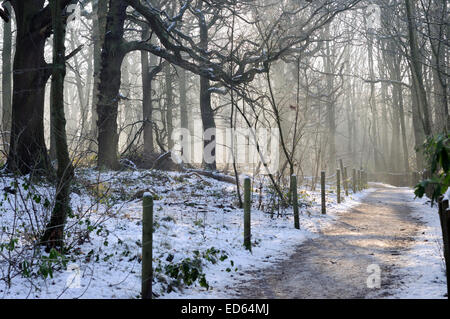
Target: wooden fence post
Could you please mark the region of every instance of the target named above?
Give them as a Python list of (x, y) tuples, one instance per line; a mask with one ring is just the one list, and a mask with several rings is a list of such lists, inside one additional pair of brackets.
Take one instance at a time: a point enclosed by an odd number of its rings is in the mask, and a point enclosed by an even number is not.
[(244, 245), (247, 250), (251, 251), (251, 196), (251, 182), (249, 177), (244, 178)]
[(297, 185), (297, 179), (296, 175), (292, 175), (291, 178), (290, 192), (292, 196), (293, 209), (294, 217), (294, 226), (296, 229), (300, 229), (299, 218), (298, 202)]
[(343, 186), (345, 192), (345, 182), (346, 184), (345, 177), (345, 171), (343, 163), (343, 160), (341, 159), (339, 160), (341, 176), (342, 177), (341, 179), (341, 183)]
[(322, 214), (326, 214), (326, 202), (325, 185), (325, 171), (321, 171), (321, 198)]
[(340, 176), (341, 170), (339, 169), (337, 169), (336, 172), (337, 195), (337, 203), (341, 203), (341, 191), (340, 180)]
[(344, 184), (345, 196), (349, 196), (348, 187), (349, 189), (348, 185), (348, 182), (347, 167), (344, 167)]
[(353, 169), (352, 174), (352, 179), (353, 193), (356, 193), (357, 192), (356, 185), (357, 185), (356, 182), (357, 182), (356, 179), (356, 169)]
[(449, 279), (450, 271), (450, 245), (449, 247), (450, 241), (449, 234), (450, 222), (450, 218), (449, 201), (443, 199), (443, 196), (441, 196), (438, 201), (439, 207), (439, 214), (442, 232), (443, 238), (443, 242), (444, 258), (446, 267), (447, 289), (447, 296), (449, 299), (450, 293), (450, 283)]
[(143, 197), (143, 219), (142, 244), (142, 282), (141, 291), (142, 299), (152, 299), (152, 282), (153, 276), (152, 253), (153, 231), (153, 196), (149, 193), (145, 193)]

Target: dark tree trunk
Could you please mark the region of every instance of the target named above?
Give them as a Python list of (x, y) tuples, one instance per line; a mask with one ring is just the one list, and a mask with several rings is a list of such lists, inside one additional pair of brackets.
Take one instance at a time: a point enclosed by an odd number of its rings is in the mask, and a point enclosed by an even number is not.
[(65, 127), (66, 123), (64, 111), (64, 80), (66, 72), (65, 63), (65, 49), (64, 45), (65, 35), (65, 28), (61, 13), (62, 9), (61, 0), (51, 0), (50, 4), (52, 7), (52, 17), (54, 33), (53, 58), (52, 88), (51, 101), (51, 119), (54, 132), (56, 154), (58, 165), (57, 175), (56, 196), (55, 204), (50, 221), (42, 238), (42, 243), (49, 248), (57, 247), (62, 249), (64, 242), (64, 228), (67, 216), (70, 211), (70, 188), (73, 175), (73, 168), (69, 156)]
[(410, 168), (409, 167), (409, 155), (407, 143), (407, 138), (405, 118), (404, 112), (403, 99), (402, 88), (400, 87), (398, 91), (399, 99), (400, 125), (401, 123), (402, 141), (403, 154), (404, 170), (405, 172), (409, 172)]
[(411, 100), (412, 110), (413, 128), (415, 140), (415, 144), (416, 158), (417, 169), (420, 171), (424, 169), (424, 159), (422, 147), (425, 140), (426, 135), (424, 131), (424, 127), (420, 113), (418, 97), (417, 96), (417, 89), (416, 84), (414, 81), (411, 87)]
[(121, 66), (126, 52), (123, 45), (124, 23), (126, 16), (126, 12), (127, 4), (123, 1), (114, 1), (110, 0), (106, 30), (109, 30), (106, 34), (101, 57), (101, 65), (99, 89), (99, 98), (97, 107), (98, 121), (98, 168), (119, 169), (118, 154), (118, 142), (117, 123), (118, 105), (120, 97), (119, 93), (121, 82)]
[[(107, 1), (93, 1), (94, 5), (93, 9), (95, 13), (93, 20), (93, 24), (94, 58), (94, 80), (92, 102), (91, 114), (90, 137), (92, 139), (98, 139), (98, 117), (96, 108), (98, 104), (99, 96), (98, 88), (99, 88), (101, 64), (101, 53), (102, 47), (104, 43), (104, 39), (106, 27), (106, 19), (108, 3)], [(90, 143), (89, 149), (91, 149), (94, 151), (98, 151), (96, 143)]]
[[(54, 124), (52, 120), (50, 122), (50, 140), (49, 155), (50, 159), (54, 164), (54, 162), (57, 158), (56, 149), (55, 128), (53, 124)], [(54, 96), (53, 95), (53, 84), (50, 89), (50, 97)], [(50, 112), (51, 114), (51, 109)]]
[(13, 1), (12, 4), (15, 11), (17, 26), (16, 51), (14, 61), (12, 119), (11, 128), (10, 147), (7, 164), (9, 170), (22, 174), (26, 174), (35, 169), (41, 169), (46, 172), (51, 168), (44, 137), (44, 126), (43, 121), (45, 90), (45, 86), (50, 74), (48, 66), (44, 58), (44, 51), (45, 43), (49, 30), (37, 28), (33, 21), (41, 12), (44, 6), (44, 0), (36, 1)]
[(216, 128), (214, 116), (214, 113), (211, 107), (211, 96), (209, 91), (208, 91), (210, 87), (209, 80), (201, 76), (200, 83), (200, 105), (202, 121), (204, 132), (210, 129), (214, 132), (210, 140), (204, 140), (204, 150), (209, 144), (213, 144), (213, 150), (211, 154), (214, 158), (211, 163), (205, 163), (205, 166), (209, 169), (216, 170), (215, 149), (215, 142), (216, 138), (215, 133)]
[(446, 132), (450, 129), (450, 116), (448, 106), (448, 97), (447, 93), (448, 79), (448, 73), (446, 76), (446, 67), (445, 58), (446, 54), (445, 39), (445, 34), (444, 30), (445, 26), (445, 21), (448, 17), (445, 8), (446, 1), (438, 0), (432, 0), (431, 3), (432, 11), (431, 9), (430, 36), (430, 40), (432, 55), (432, 67), (433, 77), (435, 113), (436, 119), (435, 132), (439, 133)]
[[(208, 145), (212, 144), (213, 148), (211, 153), (213, 160), (209, 163), (205, 163), (206, 167), (211, 170), (216, 170), (216, 149), (215, 145), (216, 141), (216, 132), (215, 134), (216, 126), (214, 116), (214, 112), (211, 106), (211, 100), (210, 83), (208, 79), (201, 76), (200, 79), (200, 105), (201, 115), (203, 127), (204, 132), (210, 129), (214, 132), (210, 140), (204, 140), (204, 151), (206, 150)], [(200, 27), (200, 47), (205, 50), (209, 49), (208, 48), (208, 29), (205, 21), (201, 20), (199, 25)]]
[(426, 91), (424, 85), (424, 81), (422, 69), (422, 57), (423, 55), (420, 50), (417, 37), (415, 1), (413, 0), (405, 0), (406, 9), (408, 25), (408, 30), (410, 53), (411, 56), (410, 60), (410, 64), (412, 79), (415, 88), (415, 92), (417, 99), (418, 110), (423, 124), (423, 129), (426, 136), (431, 136), (431, 120), (429, 114), (429, 109)]

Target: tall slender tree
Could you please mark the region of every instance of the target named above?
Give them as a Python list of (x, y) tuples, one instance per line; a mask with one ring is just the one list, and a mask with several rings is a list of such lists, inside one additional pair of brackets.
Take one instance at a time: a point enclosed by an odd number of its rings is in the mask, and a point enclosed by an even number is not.
[[(12, 53), (12, 21), (8, 16), (8, 21), (5, 21), (3, 29), (3, 36), (2, 59), (2, 128), (4, 133), (2, 138), (7, 139), (9, 135), (7, 133), (11, 128), (12, 97), (12, 65), (11, 61)], [(9, 17), (9, 13), (11, 10), (11, 6), (9, 2), (3, 4), (5, 9)], [(8, 152), (8, 147), (5, 147), (5, 151)], [(8, 142), (4, 141), (4, 145), (6, 146)]]
[(62, 0), (50, 0), (53, 31), (53, 53), (52, 76), (51, 99), (51, 119), (54, 130), (56, 152), (58, 167), (57, 172), (56, 195), (53, 211), (45, 232), (42, 238), (42, 243), (49, 248), (55, 247), (62, 248), (64, 243), (64, 228), (68, 214), (70, 213), (70, 189), (73, 176), (73, 169), (68, 150), (66, 132), (66, 123), (64, 111), (64, 79), (66, 74), (65, 41), (65, 23), (62, 15)]

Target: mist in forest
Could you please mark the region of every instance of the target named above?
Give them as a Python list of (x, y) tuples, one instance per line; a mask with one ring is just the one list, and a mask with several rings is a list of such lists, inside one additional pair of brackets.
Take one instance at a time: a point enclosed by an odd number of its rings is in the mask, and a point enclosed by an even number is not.
[(233, 185), (233, 207), (243, 208), (245, 195), (243, 177), (250, 176), (255, 190), (259, 192), (258, 209), (264, 211), (263, 194), (270, 194), (270, 216), (292, 204), (292, 181), (311, 193), (320, 188), (321, 174), (331, 183), (356, 183), (356, 178), (404, 186), (419, 183), (419, 176), (426, 176), (429, 164), (425, 142), (434, 136), (448, 133), (450, 126), (449, 108), (449, 5), (447, 0), (316, 0), (6, 0), (0, 6), (1, 87), (0, 160), (5, 195), (20, 193), (16, 188), (34, 189), (35, 178), (53, 192), (51, 196), (27, 196), (45, 207), (42, 219), (30, 218), (34, 238), (49, 249), (67, 246), (66, 223), (76, 215), (73, 200), (85, 191), (97, 201), (95, 205), (115, 206), (98, 194), (109, 196), (108, 177), (135, 170), (137, 180), (152, 176), (146, 185), (127, 190), (125, 181), (115, 199), (134, 201), (150, 193), (156, 200), (160, 197), (152, 187), (160, 182), (196, 176), (209, 187), (204, 177)]
[[(429, 1), (425, 2), (405, 1), (219, 1), (156, 1), (146, 5), (134, 1), (62, 1), (66, 52), (66, 72), (63, 95), (68, 149), (72, 157), (85, 164), (117, 169), (120, 161), (130, 161), (139, 166), (151, 168), (158, 156), (172, 150), (184, 156), (186, 164), (231, 172), (234, 157), (237, 171), (264, 174), (257, 148), (266, 143), (254, 134), (230, 132), (241, 129), (279, 131), (273, 142), (279, 145), (272, 158), (279, 157), (279, 175), (316, 176), (321, 169), (333, 173), (341, 158), (346, 166), (362, 168), (372, 172), (406, 172), (425, 168), (420, 148), (426, 137), (448, 128), (448, 9), (446, 1)], [(3, 5), (11, 17), (9, 24), (4, 22), (2, 33), (2, 146), (3, 162), (24, 172), (46, 163), (34, 163), (37, 155), (47, 149), (50, 160), (56, 159), (56, 148), (50, 110), (51, 63), (54, 43), (51, 29), (46, 29), (37, 48), (17, 46), (32, 40), (28, 32), (36, 26), (30, 23), (17, 30), (18, 15), (14, 9), (16, 0)], [(186, 128), (190, 133), (183, 143), (177, 132)], [(23, 143), (37, 145), (22, 151)], [(11, 145), (19, 155), (9, 155)], [(34, 7), (29, 10), (39, 10), (44, 1)], [(154, 19), (163, 30), (156, 30)], [(32, 55), (32, 61), (26, 61), (26, 55)], [(205, 161), (212, 150), (213, 157)]]

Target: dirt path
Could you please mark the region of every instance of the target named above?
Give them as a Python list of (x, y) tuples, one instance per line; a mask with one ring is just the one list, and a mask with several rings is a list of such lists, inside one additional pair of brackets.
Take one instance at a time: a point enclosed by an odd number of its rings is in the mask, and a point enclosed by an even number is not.
[[(396, 278), (392, 270), (400, 266), (399, 256), (409, 248), (414, 240), (414, 236), (421, 227), (420, 221), (410, 216), (409, 198), (405, 194), (405, 190), (397, 188), (379, 188), (364, 199), (364, 203), (346, 212), (340, 213), (338, 221), (331, 227), (323, 232), (319, 238), (307, 241), (298, 247), (290, 258), (271, 269), (264, 269), (264, 275), (258, 277), (258, 273), (254, 273), (256, 279), (245, 282), (235, 289), (239, 298), (287, 298), (291, 299), (310, 298), (382, 298), (389, 295), (388, 290), (399, 284), (401, 278)], [(381, 289), (371, 289), (367, 287), (368, 272), (367, 267), (372, 264), (379, 265), (381, 272)]]

